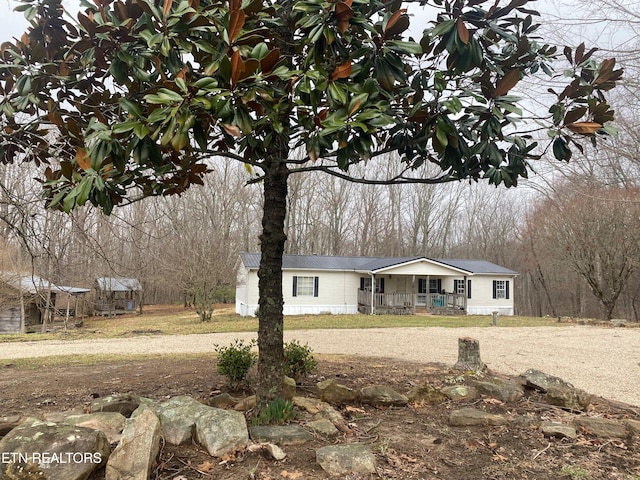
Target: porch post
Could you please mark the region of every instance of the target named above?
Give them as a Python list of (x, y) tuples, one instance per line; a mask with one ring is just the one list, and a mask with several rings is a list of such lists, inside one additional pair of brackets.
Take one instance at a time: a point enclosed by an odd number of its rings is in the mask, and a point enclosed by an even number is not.
[(375, 296), (375, 291), (376, 285), (375, 278), (375, 274), (371, 273), (371, 310), (370, 314), (373, 315), (375, 312), (374, 304)]
[(463, 281), (464, 289), (463, 287), (464, 292), (464, 296), (463, 303), (464, 307), (465, 315), (467, 314), (468, 291), (468, 278), (465, 274), (463, 277)]

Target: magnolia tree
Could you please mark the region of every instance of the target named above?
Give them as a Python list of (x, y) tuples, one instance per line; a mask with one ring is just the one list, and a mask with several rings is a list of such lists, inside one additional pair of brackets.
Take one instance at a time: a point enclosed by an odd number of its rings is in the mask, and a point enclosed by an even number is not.
[[(60, 0), (26, 0), (20, 7), (32, 25), (16, 43), (3, 45), (0, 54), (0, 150), (3, 162), (31, 161), (43, 166), (43, 186), (49, 207), (69, 211), (88, 202), (109, 213), (116, 206), (147, 196), (181, 194), (191, 185), (204, 183), (211, 156), (224, 156), (246, 164), (252, 182), (262, 182), (264, 197), (259, 275), (258, 396), (262, 404), (280, 395), (282, 379), (283, 337), (282, 256), (286, 239), (284, 230), (288, 177), (315, 170), (356, 182), (432, 184), (470, 179), (511, 187), (528, 174), (530, 160), (550, 149), (558, 160), (568, 160), (581, 139), (603, 136), (614, 115), (602, 93), (612, 88), (621, 75), (613, 59), (597, 63), (583, 45), (563, 52), (570, 65), (555, 79), (551, 65), (559, 54), (536, 37), (537, 13), (527, 7), (528, 1), (424, 0), (415, 3), (434, 13), (429, 21), (422, 20), (422, 32), (411, 37), (407, 2), (372, 0), (94, 0), (73, 20), (67, 19)], [(538, 74), (549, 84), (549, 106), (533, 123), (523, 121), (521, 100), (511, 92), (523, 78)], [(393, 152), (403, 168), (391, 178), (350, 175), (350, 167)], [(538, 146), (530, 133), (548, 129), (548, 143)]]

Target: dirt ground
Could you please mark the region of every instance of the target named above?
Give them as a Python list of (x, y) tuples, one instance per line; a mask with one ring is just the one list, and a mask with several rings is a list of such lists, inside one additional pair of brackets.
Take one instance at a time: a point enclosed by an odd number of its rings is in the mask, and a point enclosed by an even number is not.
[[(447, 402), (434, 405), (411, 405), (405, 408), (376, 408), (359, 405), (343, 409), (342, 413), (353, 428), (355, 434), (338, 438), (335, 442), (356, 442), (369, 444), (377, 459), (377, 473), (369, 476), (352, 476), (347, 479), (437, 479), (456, 480), (487, 479), (640, 479), (640, 437), (606, 441), (596, 439), (583, 430), (576, 440), (545, 439), (539, 428), (540, 421), (568, 421), (572, 414), (546, 404), (534, 393), (511, 405), (487, 398), (468, 403)], [(228, 390), (225, 380), (216, 373), (215, 361), (208, 357), (176, 360), (159, 357), (142, 361), (114, 361), (92, 366), (52, 366), (31, 370), (17, 367), (6, 361), (0, 367), (0, 416), (18, 414), (39, 416), (47, 412), (87, 408), (94, 397), (130, 392), (160, 400), (183, 394), (191, 395), (205, 402), (210, 396)], [(163, 446), (153, 480), (188, 480), (205, 479), (228, 480), (324, 479), (328, 477), (315, 462), (315, 448), (334, 442), (318, 438), (308, 444), (283, 447), (288, 456), (282, 461), (269, 460), (258, 453), (240, 452), (223, 460), (213, 459), (195, 445), (184, 447)], [(318, 356), (319, 371), (298, 387), (299, 395), (313, 395), (315, 382), (334, 377), (339, 383), (357, 388), (373, 384), (386, 384), (404, 393), (414, 386), (429, 384), (439, 387), (447, 384), (470, 383), (473, 379), (440, 365), (411, 363), (375, 358)], [(513, 418), (509, 426), (464, 428), (447, 426), (450, 411), (467, 405)], [(597, 398), (589, 415), (640, 420), (638, 408)], [(308, 420), (307, 414), (299, 411), (298, 422)], [(91, 478), (97, 480), (104, 478), (104, 472), (99, 472)], [(244, 392), (229, 392), (237, 396)]]

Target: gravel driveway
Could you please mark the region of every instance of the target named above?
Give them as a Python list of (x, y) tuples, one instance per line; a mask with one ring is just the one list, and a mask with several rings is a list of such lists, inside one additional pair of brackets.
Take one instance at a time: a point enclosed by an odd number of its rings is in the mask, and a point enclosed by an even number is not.
[[(593, 394), (640, 406), (640, 329), (602, 328), (587, 326), (503, 328), (446, 328), (434, 327), (289, 331), (285, 332), (285, 342), (294, 339), (310, 346), (315, 353), (360, 355), (401, 359), (417, 362), (436, 362), (452, 365), (457, 361), (457, 341), (459, 337), (471, 337), (479, 340), (482, 360), (494, 371), (506, 374), (519, 374), (529, 368), (535, 368), (559, 377)], [(183, 353), (212, 352), (215, 345), (227, 345), (237, 338), (248, 339), (256, 337), (254, 333), (216, 333), (193, 335), (154, 336), (68, 341), (46, 341), (15, 343), (0, 343), (0, 359), (39, 357), (56, 355), (108, 353), (121, 354)]]

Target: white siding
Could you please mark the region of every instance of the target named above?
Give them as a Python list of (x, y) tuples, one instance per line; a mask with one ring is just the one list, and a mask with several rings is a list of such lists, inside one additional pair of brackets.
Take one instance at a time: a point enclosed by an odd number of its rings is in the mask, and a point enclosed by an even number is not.
[[(322, 313), (345, 314), (357, 314), (357, 291), (359, 287), (360, 275), (352, 272), (293, 270), (284, 270), (283, 275), (283, 283), (284, 315), (318, 314)], [(250, 270), (243, 279), (244, 284), (238, 284), (236, 290), (236, 312), (242, 316), (254, 316), (258, 308), (258, 279), (256, 270)], [(310, 296), (293, 296), (293, 276), (303, 276), (318, 277), (318, 297)]]
[[(472, 286), (471, 288), (472, 298), (468, 300), (467, 314), (490, 315), (493, 311), (497, 311), (502, 315), (514, 315), (513, 299), (514, 295), (514, 277), (506, 276), (477, 276), (470, 277)], [(493, 299), (493, 280), (504, 280), (509, 281), (509, 299)]]
[(386, 274), (385, 275), (391, 274), (394, 275), (414, 275), (423, 277), (428, 276), (444, 276), (455, 275), (458, 270), (438, 264), (422, 260), (411, 263), (389, 268), (382, 271), (378, 275)]

